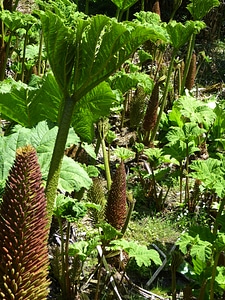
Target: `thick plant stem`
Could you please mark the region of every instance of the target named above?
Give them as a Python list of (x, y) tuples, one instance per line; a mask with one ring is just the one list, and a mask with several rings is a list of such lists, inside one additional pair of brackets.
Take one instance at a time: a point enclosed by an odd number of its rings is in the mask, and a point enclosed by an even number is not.
[(89, 1), (91, 0), (86, 0), (85, 3), (85, 14), (88, 15), (89, 13)]
[(180, 162), (180, 174), (179, 181), (180, 185), (179, 183), (180, 187), (180, 203), (182, 203), (182, 195), (183, 187), (182, 183), (183, 175), (183, 169), (182, 162)]
[(188, 203), (188, 208), (190, 212), (190, 204), (189, 189), (189, 145), (187, 141), (186, 143), (186, 177), (185, 175), (186, 179), (185, 195), (185, 202)]
[(28, 41), (28, 33), (29, 29), (27, 29), (25, 35), (23, 50), (22, 65), (21, 77), (21, 81), (24, 82), (24, 78), (25, 74), (24, 75), (25, 69), (25, 63), (26, 49)]
[[(65, 250), (64, 258), (65, 260), (65, 273), (63, 277), (63, 280), (65, 280), (65, 286), (66, 288), (64, 292), (65, 294), (65, 298), (70, 299), (72, 299), (71, 290), (71, 285), (69, 273), (69, 243), (70, 229), (71, 227), (70, 222), (68, 222), (66, 232)], [(65, 279), (64, 277), (65, 275)]]
[(68, 96), (65, 100), (63, 110), (61, 116), (59, 127), (56, 139), (50, 166), (46, 187), (45, 191), (47, 199), (47, 205), (48, 215), (51, 223), (52, 211), (53, 213), (53, 207), (56, 195), (59, 177), (62, 161), (64, 154), (65, 147), (70, 126), (74, 108), (76, 101), (75, 103), (74, 99)]
[(199, 295), (198, 300), (204, 300), (205, 298), (205, 293), (206, 287), (208, 280), (206, 279), (202, 284), (201, 286)]
[(192, 35), (189, 42), (187, 53), (185, 65), (184, 70), (183, 77), (181, 85), (181, 89), (180, 94), (182, 95), (184, 92), (186, 80), (188, 73), (192, 57), (192, 55), (194, 48), (195, 44), (195, 40), (196, 34), (192, 34)]
[(103, 119), (99, 121), (98, 126), (99, 135), (100, 141), (102, 148), (103, 156), (105, 171), (106, 175), (107, 185), (108, 190), (110, 190), (111, 185), (112, 181), (111, 177), (110, 168), (109, 161), (110, 163), (109, 157), (109, 153), (107, 153), (105, 142), (105, 138), (107, 134), (108, 130), (108, 121), (107, 119)]
[(129, 14), (130, 12), (129, 7), (126, 12), (126, 21), (130, 20), (129, 19)]
[(130, 191), (130, 193), (127, 193), (127, 197), (129, 204), (129, 208), (128, 213), (126, 218), (125, 223), (121, 231), (122, 234), (124, 235), (127, 229), (129, 222), (131, 218), (131, 217), (135, 204), (136, 201), (135, 200), (133, 197), (133, 195)]
[(100, 258), (100, 260), (97, 276), (97, 283), (95, 296), (94, 300), (98, 300), (99, 298), (100, 286), (101, 280), (101, 276), (103, 261), (103, 254)]
[(171, 59), (167, 76), (165, 88), (163, 95), (162, 101), (161, 104), (160, 109), (157, 120), (156, 124), (152, 132), (150, 142), (153, 143), (155, 139), (158, 129), (163, 112), (165, 107), (168, 93), (169, 89), (170, 78), (172, 73), (174, 62), (177, 51), (178, 50), (174, 49), (172, 54), (172, 58)]
[(112, 181), (111, 178), (110, 168), (109, 164), (108, 155), (106, 148), (105, 141), (103, 137), (101, 140), (102, 149), (103, 153), (104, 164), (105, 170), (106, 175), (107, 185), (108, 190), (110, 190)]
[(214, 287), (216, 275), (218, 262), (219, 261), (220, 253), (222, 252), (217, 252), (215, 255), (213, 268), (212, 269), (212, 275), (210, 283), (210, 300), (214, 300), (214, 291), (215, 291)]
[(62, 283), (61, 289), (62, 287), (62, 291), (66, 290), (66, 285), (65, 276), (64, 278), (65, 274), (65, 268), (66, 270), (65, 264), (64, 251), (65, 253), (64, 248), (64, 236), (63, 229), (62, 220), (59, 216), (57, 219), (58, 219), (59, 228), (61, 240), (61, 265), (62, 277), (62, 281), (61, 285)]
[(121, 115), (121, 121), (120, 128), (123, 128), (124, 124), (124, 122), (126, 111), (127, 106), (129, 98), (129, 94), (126, 94), (125, 96), (124, 105), (123, 103), (124, 108)]
[(12, 11), (15, 11), (18, 5), (19, 1), (20, 0), (16, 0), (16, 2), (15, 0), (12, 8)]
[(37, 66), (38, 64), (38, 69), (37, 72), (39, 77), (41, 73), (42, 54), (43, 40), (43, 33), (41, 30), (40, 35), (40, 39), (39, 50), (38, 57), (38, 61)]
[(117, 7), (115, 18), (119, 21), (119, 19), (121, 11), (119, 7)]
[(217, 213), (216, 219), (214, 224), (213, 233), (215, 236), (217, 233), (218, 227), (219, 225), (218, 220), (222, 214), (223, 210), (224, 212), (225, 200), (225, 196), (221, 201), (219, 209)]

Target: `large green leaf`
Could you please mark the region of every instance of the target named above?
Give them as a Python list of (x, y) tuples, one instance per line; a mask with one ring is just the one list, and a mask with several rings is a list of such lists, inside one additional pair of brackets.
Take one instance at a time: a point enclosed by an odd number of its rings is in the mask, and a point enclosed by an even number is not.
[(36, 4), (37, 2), (43, 10), (48, 11), (52, 11), (67, 23), (71, 25), (71, 24), (76, 23), (76, 21), (77, 17), (83, 15), (83, 13), (77, 12), (77, 5), (73, 2), (70, 0), (56, 0), (58, 1), (52, 0), (47, 0), (49, 1), (43, 0), (36, 0)]
[(0, 147), (1, 151), (0, 160), (0, 181), (5, 181), (8, 176), (10, 168), (12, 167), (15, 158), (16, 150), (16, 149), (29, 143), (29, 137), (30, 130), (25, 128), (21, 128), (21, 130), (12, 134), (8, 136), (0, 136)]
[(126, 73), (122, 71), (119, 71), (109, 79), (109, 82), (112, 89), (119, 89), (123, 94), (132, 88), (136, 88), (137, 86), (141, 86), (143, 87), (145, 92), (149, 94), (152, 92), (153, 86), (153, 80), (146, 74), (138, 72), (130, 73)]
[(210, 158), (206, 160), (197, 160), (192, 162), (190, 166), (191, 169), (196, 171), (191, 173), (191, 177), (201, 180), (202, 183), (204, 187), (212, 191), (216, 192), (219, 197), (224, 197), (225, 190), (224, 188), (225, 184), (224, 175), (221, 168), (221, 161), (217, 159)]
[[(16, 125), (15, 132), (8, 136), (1, 136), (0, 139), (1, 154), (0, 159), (0, 181), (4, 182), (8, 175), (10, 169), (14, 162), (16, 150), (17, 148), (31, 143), (36, 149), (43, 179), (46, 180), (48, 174), (50, 162), (58, 129), (58, 127), (44, 121), (37, 124), (37, 126), (30, 129)], [(67, 157), (64, 157), (60, 175), (58, 188), (64, 191), (70, 192), (74, 190), (78, 191), (82, 188), (89, 188), (92, 182), (84, 168), (76, 162)], [(80, 140), (71, 127), (67, 141), (68, 146), (72, 143), (77, 144)]]
[(192, 2), (187, 5), (187, 8), (191, 14), (194, 20), (202, 20), (203, 18), (212, 8), (220, 5), (220, 1), (218, 0), (192, 0), (189, 2)]
[(64, 156), (62, 166), (60, 172), (60, 176), (58, 186), (58, 188), (66, 192), (78, 191), (82, 188), (89, 189), (92, 184), (92, 180), (82, 166), (71, 158), (66, 156)]
[(17, 11), (11, 12), (7, 10), (4, 10), (0, 11), (0, 18), (10, 31), (12, 31), (12, 32), (20, 28), (24, 28), (27, 29), (33, 25), (34, 24), (38, 22), (38, 19), (33, 16), (30, 14), (25, 14), (21, 12)]
[(209, 260), (212, 253), (212, 244), (207, 241), (202, 240), (198, 237), (196, 237), (192, 246), (191, 252), (191, 256), (196, 257), (196, 259), (200, 260), (200, 261), (204, 262), (207, 260)]
[(188, 143), (193, 141), (198, 137), (202, 135), (205, 131), (205, 130), (194, 123), (190, 122), (188, 122), (184, 124), (182, 128), (181, 127), (171, 126), (171, 128), (169, 132), (167, 133), (166, 137), (168, 140), (170, 144), (168, 144), (168, 145), (176, 143), (179, 141), (184, 141), (182, 142)]
[(17, 82), (12, 79), (8, 79), (0, 83), (0, 113), (1, 113), (8, 118), (26, 127), (31, 127), (35, 125), (40, 121), (47, 119), (53, 121), (57, 121), (58, 112), (60, 100), (62, 96), (53, 75), (49, 73), (48, 75), (43, 78), (40, 88), (34, 88), (27, 85), (21, 82)]
[(116, 97), (109, 86), (107, 82), (102, 82), (83, 97), (80, 101), (76, 103), (73, 116), (72, 125), (74, 126), (76, 133), (80, 136), (82, 140), (90, 142), (93, 140), (94, 134), (94, 129), (93, 124), (98, 121), (100, 117), (106, 116), (110, 113), (110, 109), (115, 101)]
[(185, 159), (187, 154), (186, 151), (186, 145), (183, 141), (179, 140), (177, 140), (173, 143), (169, 144), (169, 146), (166, 145), (163, 149), (164, 153), (169, 155), (173, 158), (174, 158), (180, 163)]
[(20, 124), (24, 126), (31, 126), (30, 121), (27, 113), (29, 109), (30, 99), (35, 93), (35, 89), (30, 87), (25, 84), (21, 82), (17, 82), (12, 79), (8, 79), (0, 83), (0, 112), (8, 118), (15, 121)]
[(159, 254), (156, 250), (152, 249), (148, 249), (145, 245), (141, 245), (137, 243), (134, 241), (129, 241), (122, 239), (117, 239), (119, 240), (115, 240), (110, 243), (110, 248), (114, 250), (119, 250), (119, 249), (123, 250), (128, 253), (129, 257), (133, 257), (136, 261), (137, 265), (140, 267), (144, 265), (145, 266), (150, 266), (152, 260), (156, 265), (160, 265), (162, 263)]
[(104, 16), (98, 16), (93, 17), (90, 21), (90, 25), (89, 29), (86, 33), (86, 37), (81, 44), (80, 50), (79, 61), (76, 60), (75, 75), (75, 83), (78, 93), (84, 93), (96, 85), (103, 80), (109, 77), (113, 72), (117, 70), (120, 66), (132, 53), (140, 44), (149, 39), (154, 41), (158, 39), (159, 36), (154, 28), (147, 28), (143, 26), (134, 25), (134, 23), (128, 23), (122, 24), (115, 21)]
[(170, 39), (166, 29), (165, 23), (161, 22), (160, 16), (157, 14), (149, 11), (147, 12), (141, 11), (135, 14), (136, 19), (134, 19), (134, 22), (146, 27), (153, 28), (157, 31), (158, 35), (158, 39), (159, 39), (164, 42), (170, 42)]
[(218, 266), (217, 269), (217, 275), (215, 279), (215, 280), (220, 287), (224, 290), (225, 290), (225, 280), (224, 282), (225, 274), (225, 267), (223, 266)]
[[(210, 259), (212, 252), (212, 245), (214, 238), (212, 234), (208, 228), (200, 227), (195, 226), (197, 227), (193, 228), (188, 232), (183, 233), (180, 237), (180, 238), (176, 243), (183, 254), (187, 254), (190, 250), (190, 252), (194, 266), (199, 275), (200, 274), (206, 266), (206, 261)], [(197, 233), (200, 232), (200, 235)]]
[(197, 33), (202, 29), (206, 26), (205, 25), (204, 22), (198, 21), (187, 21), (184, 25), (180, 22), (172, 21), (167, 24), (166, 28), (169, 35), (173, 47), (177, 50), (188, 42), (190, 38), (193, 33)]
[(135, 4), (138, 0), (110, 0), (121, 10), (126, 10)]
[(194, 241), (194, 237), (191, 236), (187, 233), (189, 232), (186, 232), (182, 233), (180, 237), (176, 243), (177, 246), (178, 244), (180, 251), (184, 254), (186, 254), (188, 250), (190, 244)]
[(137, 13), (135, 13), (135, 18), (136, 16), (137, 20), (143, 24), (147, 24), (146, 23), (151, 25), (154, 26), (156, 25), (161, 26), (162, 23), (161, 20), (160, 16), (156, 13), (150, 12), (151, 11), (145, 12), (146, 11), (141, 11)]
[(60, 104), (62, 98), (62, 94), (52, 73), (48, 73), (43, 79), (42, 83), (39, 89), (37, 89), (33, 98), (32, 97), (29, 109), (30, 108), (29, 114), (30, 122), (32, 126), (43, 120), (50, 120), (53, 122), (57, 122), (58, 120), (58, 116)]
[(205, 126), (206, 130), (207, 129), (212, 125), (214, 121), (216, 116), (212, 108), (211, 108), (205, 103), (193, 97), (189, 96), (183, 96), (178, 99), (178, 100), (174, 102), (173, 109), (176, 113), (177, 109), (185, 119), (185, 121), (196, 122), (194, 123), (206, 125)]
[(93, 88), (106, 79), (121, 66), (121, 65), (132, 53), (141, 44), (147, 40), (157, 41), (161, 36), (154, 27), (148, 27), (139, 25), (132, 22), (118, 23), (115, 20), (102, 15), (97, 15), (85, 20), (78, 16), (77, 22), (73, 29), (66, 25), (58, 16), (51, 12), (46, 12), (39, 17), (41, 17), (44, 33), (46, 48), (50, 62), (51, 67), (53, 71), (57, 81), (64, 92), (70, 87), (69, 90), (76, 100), (80, 99)]
[(64, 24), (62, 19), (53, 13), (49, 11), (45, 12), (40, 12), (41, 21), (44, 31), (45, 45), (51, 67), (57, 81), (62, 91), (67, 98), (67, 90), (68, 86), (71, 81), (72, 72), (74, 64), (74, 61), (77, 50), (76, 39), (80, 40), (79, 33), (82, 33), (83, 29), (89, 24), (80, 18), (77, 26), (76, 34), (72, 29)]

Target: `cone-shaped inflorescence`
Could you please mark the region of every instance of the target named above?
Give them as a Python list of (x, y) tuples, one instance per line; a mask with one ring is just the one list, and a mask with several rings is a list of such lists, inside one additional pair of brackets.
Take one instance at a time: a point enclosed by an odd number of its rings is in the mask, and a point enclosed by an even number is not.
[(146, 94), (143, 87), (142, 86), (138, 86), (133, 97), (132, 98), (130, 105), (130, 126), (135, 129), (140, 126), (141, 121), (143, 120), (144, 110), (146, 104), (145, 102)]
[(155, 0), (153, 5), (152, 8), (152, 12), (153, 12), (159, 15), (160, 17), (161, 15), (159, 0)]
[(90, 209), (91, 212), (91, 216), (93, 223), (98, 224), (105, 219), (105, 215), (106, 199), (104, 193), (103, 187), (100, 179), (98, 178), (93, 178), (93, 184), (88, 193), (87, 197), (90, 202), (97, 204), (101, 206), (100, 210), (98, 211), (95, 209)]
[(127, 213), (126, 198), (126, 176), (125, 167), (123, 161), (122, 161), (116, 171), (113, 180), (110, 191), (109, 192), (108, 200), (106, 208), (106, 217), (108, 222), (114, 227), (118, 230), (122, 229), (123, 225), (124, 225)]
[(47, 238), (48, 233), (47, 224), (47, 218), (46, 201), (43, 187), (41, 183), (41, 174), (35, 150), (30, 145), (17, 150), (15, 163), (10, 172), (6, 185), (0, 210), (0, 299), (5, 300), (42, 300), (47, 298), (49, 283), (47, 279), (48, 271), (48, 261)]
[(151, 131), (155, 127), (157, 120), (158, 113), (159, 99), (159, 82), (156, 82), (156, 83), (153, 89), (148, 105), (145, 115), (143, 123), (143, 128), (147, 131)]
[(195, 80), (196, 74), (196, 54), (194, 53), (193, 52), (192, 57), (188, 73), (186, 80), (186, 84), (185, 85), (188, 90), (191, 90), (193, 88)]

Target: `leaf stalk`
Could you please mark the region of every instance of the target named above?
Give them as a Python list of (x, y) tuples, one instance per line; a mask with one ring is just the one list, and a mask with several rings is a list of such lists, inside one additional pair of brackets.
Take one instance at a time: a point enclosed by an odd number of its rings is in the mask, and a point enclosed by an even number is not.
[(53, 211), (53, 207), (57, 191), (58, 183), (62, 161), (64, 154), (65, 147), (69, 130), (74, 109), (76, 101), (71, 97), (69, 96), (65, 98), (63, 109), (61, 116), (59, 127), (52, 156), (51, 162), (50, 163), (50, 167), (47, 180), (46, 189), (45, 191), (47, 199), (47, 207), (49, 219), (51, 219)]
[(150, 142), (153, 143), (155, 139), (159, 126), (162, 116), (166, 103), (168, 93), (169, 89), (170, 78), (172, 73), (173, 69), (174, 62), (177, 51), (178, 50), (174, 48), (173, 50), (171, 59), (167, 76), (165, 87), (159, 113), (158, 116), (155, 127), (154, 128), (151, 135)]

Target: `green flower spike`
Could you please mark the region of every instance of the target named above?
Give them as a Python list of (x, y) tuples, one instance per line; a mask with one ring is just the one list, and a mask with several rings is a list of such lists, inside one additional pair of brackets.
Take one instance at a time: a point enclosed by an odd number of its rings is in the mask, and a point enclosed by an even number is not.
[(17, 150), (15, 163), (10, 172), (6, 185), (0, 210), (0, 299), (5, 300), (43, 300), (47, 298), (49, 283), (47, 279), (48, 271), (48, 258), (47, 239), (48, 235), (47, 220), (46, 201), (43, 187), (41, 181), (41, 174), (35, 150), (32, 146), (26, 146)]

